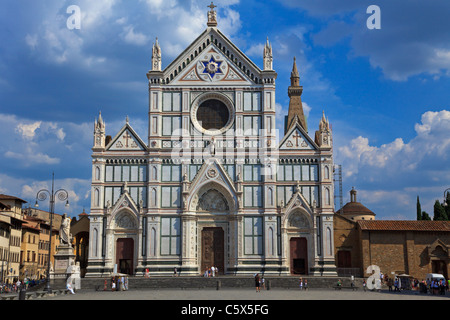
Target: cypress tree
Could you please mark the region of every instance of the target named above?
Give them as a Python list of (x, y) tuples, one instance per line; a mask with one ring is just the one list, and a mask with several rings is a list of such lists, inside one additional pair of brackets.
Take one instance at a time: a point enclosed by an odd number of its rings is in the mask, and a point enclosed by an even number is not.
[(444, 221), (448, 220), (447, 217), (446, 213), (444, 209), (444, 208), (439, 201), (440, 200), (436, 200), (434, 206), (434, 216), (433, 220), (436, 221)]
[(431, 221), (431, 217), (429, 216), (427, 212), (423, 211), (422, 214), (422, 220)]
[(417, 219), (418, 221), (422, 220), (422, 214), (421, 205), (419, 200), (419, 196), (417, 196)]

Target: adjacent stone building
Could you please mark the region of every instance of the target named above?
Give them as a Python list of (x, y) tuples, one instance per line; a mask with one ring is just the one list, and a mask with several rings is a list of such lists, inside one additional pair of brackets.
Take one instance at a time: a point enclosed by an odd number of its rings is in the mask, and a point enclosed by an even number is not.
[(338, 274), (342, 276), (352, 275), (362, 277), (369, 276), (365, 272), (370, 265), (380, 266), (381, 272), (391, 277), (395, 275), (407, 274), (420, 280), (425, 279), (427, 273), (436, 273), (443, 274), (448, 280), (450, 259), (450, 221), (417, 221), (375, 220), (375, 214), (362, 204), (356, 201), (356, 190), (350, 191), (351, 199), (334, 217), (334, 237), (336, 262)]
[(436, 273), (443, 274), (447, 280), (449, 275), (450, 249), (450, 221), (369, 221), (358, 221), (358, 231), (360, 235), (362, 258), (362, 269), (365, 270), (371, 265), (378, 265), (382, 272), (391, 276), (394, 274), (407, 274), (420, 280), (425, 279), (427, 273)]

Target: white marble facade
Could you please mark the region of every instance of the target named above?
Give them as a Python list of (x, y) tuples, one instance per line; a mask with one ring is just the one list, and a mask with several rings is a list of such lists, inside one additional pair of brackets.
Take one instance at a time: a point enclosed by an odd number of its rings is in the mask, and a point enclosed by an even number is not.
[[(209, 264), (219, 265), (219, 274), (252, 274), (256, 272), (279, 275), (298, 273), (312, 275), (334, 275), (333, 214), (334, 209), (332, 136), (328, 121), (324, 116), (315, 137), (311, 138), (298, 121), (283, 133), (276, 131), (275, 88), (277, 74), (272, 68), (272, 48), (268, 40), (263, 51), (263, 70), (250, 60), (218, 29), (214, 14), (209, 13), (208, 27), (182, 54), (162, 70), (163, 51), (157, 40), (154, 45), (151, 70), (147, 74), (149, 86), (149, 106), (142, 114), (148, 114), (149, 125), (147, 143), (138, 136), (127, 119), (122, 129), (111, 140), (106, 137), (105, 112), (95, 123), (92, 169), (92, 184), (88, 276), (109, 276), (116, 264), (119, 270), (141, 277), (147, 272), (156, 275), (172, 275), (175, 267), (183, 275), (200, 275)], [(306, 243), (295, 249), (292, 243)]]

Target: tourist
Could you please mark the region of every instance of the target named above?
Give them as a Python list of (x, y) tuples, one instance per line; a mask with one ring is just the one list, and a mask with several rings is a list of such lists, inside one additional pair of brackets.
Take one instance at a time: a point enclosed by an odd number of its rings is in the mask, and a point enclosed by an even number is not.
[(366, 291), (366, 280), (363, 280), (363, 289), (365, 293)]
[(264, 290), (265, 290), (265, 280), (263, 276), (261, 278), (261, 285)]
[(177, 268), (175, 266), (174, 271), (174, 272), (173, 276), (176, 277), (178, 276)]
[(215, 268), (213, 265), (211, 268), (212, 277), (215, 277)]
[(303, 288), (303, 281), (301, 277), (299, 279), (299, 289), (302, 290)]
[(308, 288), (307, 279), (304, 280), (304, 285), (303, 285), (305, 292)]
[(260, 292), (260, 278), (259, 274), (256, 274), (255, 278), (255, 282), (256, 292)]
[(392, 292), (393, 290), (393, 282), (392, 278), (389, 278), (387, 282), (388, 284), (389, 292)]
[(72, 294), (76, 294), (75, 293), (70, 283), (67, 283), (66, 287), (68, 291)]

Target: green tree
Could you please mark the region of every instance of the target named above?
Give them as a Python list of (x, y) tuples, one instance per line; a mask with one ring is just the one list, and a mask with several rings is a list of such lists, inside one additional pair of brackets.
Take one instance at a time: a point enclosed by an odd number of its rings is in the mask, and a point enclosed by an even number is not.
[(448, 219), (446, 212), (443, 205), (442, 206), (438, 199), (437, 201), (436, 199), (434, 206), (434, 216), (433, 220), (436, 221), (447, 221)]
[(419, 196), (417, 196), (417, 219), (418, 221), (422, 220), (422, 214), (421, 205), (419, 200)]
[(422, 220), (431, 221), (431, 217), (429, 216), (427, 212), (423, 211), (421, 217), (422, 215)]

